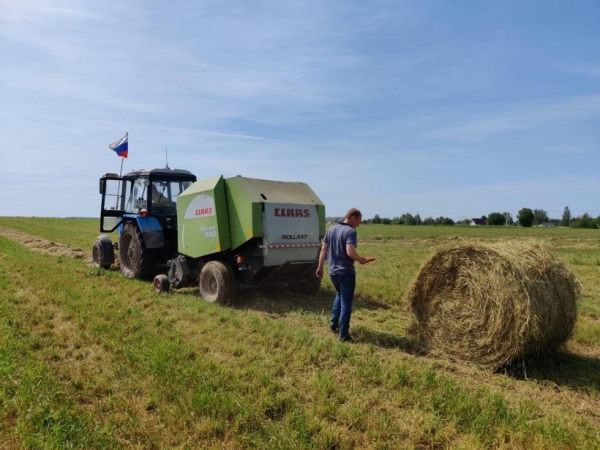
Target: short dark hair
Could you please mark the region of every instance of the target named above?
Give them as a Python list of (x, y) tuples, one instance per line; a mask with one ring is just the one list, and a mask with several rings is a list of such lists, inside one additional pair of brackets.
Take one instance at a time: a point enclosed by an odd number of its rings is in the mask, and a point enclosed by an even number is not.
[(362, 214), (360, 210), (356, 208), (352, 208), (348, 210), (345, 216), (345, 219), (356, 218), (354, 217), (362, 219)]

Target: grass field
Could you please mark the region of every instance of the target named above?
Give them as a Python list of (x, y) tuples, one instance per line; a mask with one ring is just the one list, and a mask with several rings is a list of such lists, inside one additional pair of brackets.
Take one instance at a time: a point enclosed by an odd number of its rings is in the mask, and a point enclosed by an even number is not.
[[(308, 298), (281, 289), (241, 293), (232, 307), (204, 303), (193, 288), (156, 296), (150, 283), (125, 279), (118, 272), (95, 269), (90, 262), (91, 246), (98, 233), (98, 221), (77, 219), (0, 218), (0, 448), (87, 448), (277, 448), (288, 449), (449, 448), (600, 449), (600, 230), (444, 227), (410, 227), (387, 225), (363, 225), (358, 229), (360, 254), (377, 257), (376, 263), (358, 267), (357, 295), (352, 322), (353, 344), (341, 343), (327, 328), (333, 290), (327, 278), (317, 296)], [(496, 373), (426, 354), (406, 330), (413, 320), (404, 296), (419, 269), (439, 245), (460, 240), (487, 242), (533, 238), (549, 242), (566, 265), (576, 274), (583, 287), (575, 333), (564, 351), (551, 358), (524, 361)]]

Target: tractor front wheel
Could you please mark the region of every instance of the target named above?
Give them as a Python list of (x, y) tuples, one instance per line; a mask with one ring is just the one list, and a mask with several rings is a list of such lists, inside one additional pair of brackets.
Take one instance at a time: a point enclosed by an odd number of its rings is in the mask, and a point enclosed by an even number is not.
[(214, 302), (225, 305), (231, 303), (234, 297), (236, 288), (234, 276), (232, 271), (227, 264), (220, 261), (210, 261), (203, 266), (200, 274), (199, 285), (200, 294), (205, 301), (212, 303)]
[(106, 242), (100, 239), (99, 239), (94, 242), (92, 249), (92, 258), (94, 266), (97, 268), (109, 269), (111, 265), (114, 261), (114, 250), (110, 242), (111, 241)]
[(166, 293), (168, 292), (170, 288), (170, 284), (169, 280), (167, 276), (163, 274), (158, 274), (160, 275), (156, 275), (153, 282), (153, 286), (156, 293)]
[(126, 224), (120, 237), (119, 251), (120, 265), (122, 274), (127, 278), (144, 279), (151, 279), (155, 268), (156, 262), (155, 253), (153, 249), (147, 249), (140, 231), (134, 224)]

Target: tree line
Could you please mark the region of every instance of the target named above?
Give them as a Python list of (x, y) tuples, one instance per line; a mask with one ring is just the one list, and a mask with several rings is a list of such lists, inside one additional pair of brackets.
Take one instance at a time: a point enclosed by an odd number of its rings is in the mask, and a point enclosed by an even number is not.
[[(600, 228), (600, 216), (594, 218), (586, 212), (582, 216), (572, 217), (569, 207), (565, 207), (562, 217), (558, 219), (549, 218), (547, 211), (540, 209), (521, 208), (518, 212), (515, 219), (509, 212), (493, 212), (483, 216), (477, 221), (479, 225), (500, 226), (520, 226), (524, 227), (541, 226), (559, 226), (575, 228)], [(401, 216), (390, 218), (381, 217), (377, 213), (373, 218), (364, 220), (363, 223), (398, 225), (407, 225), (411, 226), (420, 225), (470, 225), (472, 219), (466, 219), (456, 222), (450, 218), (441, 216), (435, 219), (431, 217), (421, 219), (418, 213), (414, 215), (406, 213)]]

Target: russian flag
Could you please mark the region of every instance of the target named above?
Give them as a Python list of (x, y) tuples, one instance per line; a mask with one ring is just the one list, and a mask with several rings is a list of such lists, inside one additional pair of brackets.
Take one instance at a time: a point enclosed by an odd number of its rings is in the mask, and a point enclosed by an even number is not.
[(128, 154), (128, 132), (124, 137), (117, 141), (111, 144), (108, 145), (110, 149), (115, 151), (117, 155), (122, 157), (127, 158)]

